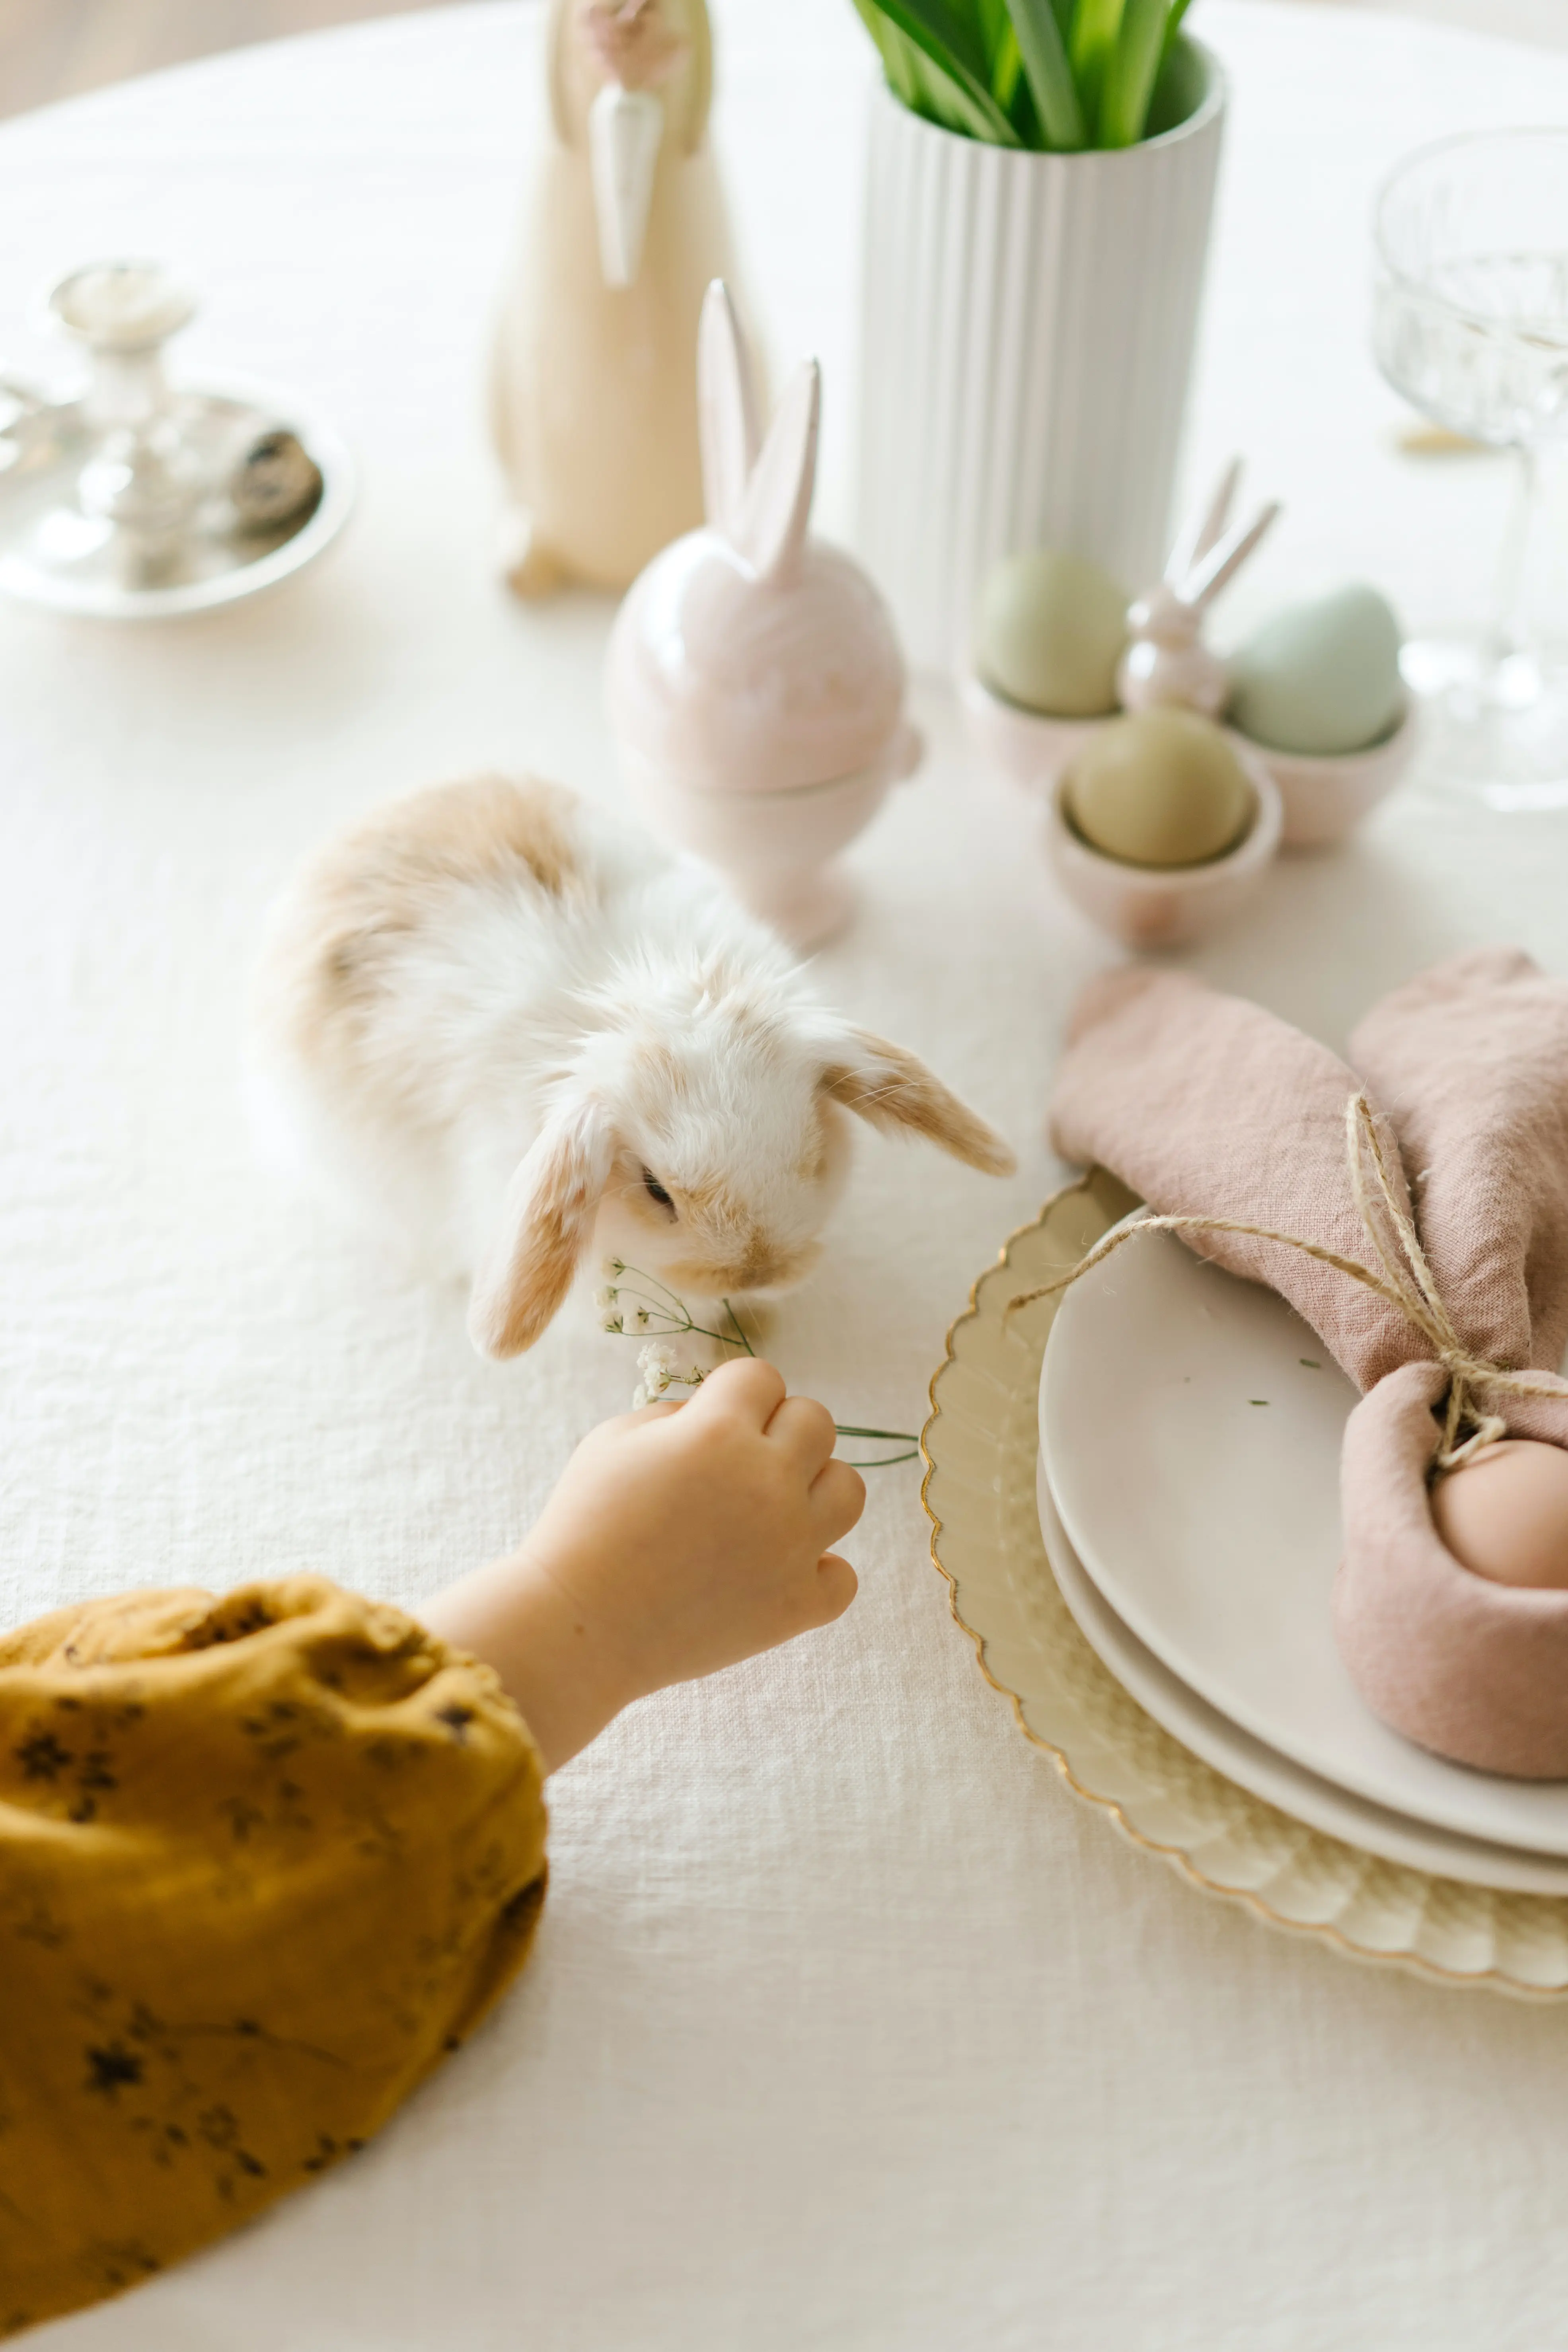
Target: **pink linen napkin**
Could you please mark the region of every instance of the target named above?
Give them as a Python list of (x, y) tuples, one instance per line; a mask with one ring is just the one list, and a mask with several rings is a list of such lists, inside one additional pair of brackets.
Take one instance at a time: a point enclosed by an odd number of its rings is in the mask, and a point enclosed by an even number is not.
[[(1426, 1479), (1441, 1434), (1434, 1412), (1448, 1379), (1419, 1329), (1352, 1278), (1275, 1243), (1197, 1234), (1192, 1247), (1290, 1299), (1364, 1393), (1347, 1427), (1342, 1461), (1344, 1550), (1334, 1594), (1335, 1632), (1351, 1676), (1378, 1716), (1415, 1742), (1461, 1762), (1524, 1777), (1568, 1777), (1568, 1594), (1499, 1587), (1465, 1570), (1436, 1537)], [(1393, 1116), (1377, 1123), (1393, 1181), (1414, 1174), (1421, 1242), (1462, 1341), (1496, 1362), (1555, 1366), (1568, 1326), (1568, 987), (1544, 980), (1524, 958), (1491, 952), (1446, 964), (1384, 1002), (1365, 1020), (1352, 1046), (1357, 1067)], [(1053, 1100), (1052, 1138), (1065, 1158), (1108, 1166), (1161, 1213), (1237, 1218), (1309, 1238), (1364, 1263), (1372, 1255), (1346, 1170), (1344, 1108), (1362, 1082), (1326, 1049), (1254, 1006), (1180, 974), (1131, 970), (1094, 982), (1077, 1007)], [(1486, 1398), (1513, 1431), (1568, 1445), (1568, 1387), (1560, 1398)]]
[[(1345, 1105), (1360, 1083), (1332, 1052), (1246, 1000), (1222, 994), (1182, 973), (1134, 968), (1111, 972), (1090, 983), (1075, 1008), (1051, 1105), (1051, 1142), (1061, 1156), (1079, 1164), (1102, 1163), (1162, 1213), (1228, 1217), (1302, 1236), (1364, 1263), (1370, 1249), (1346, 1173)], [(1279, 1244), (1228, 1234), (1184, 1235), (1195, 1252), (1281, 1293), (1311, 1325), (1363, 1391), (1414, 1355), (1432, 1355), (1428, 1344), (1398, 1310), (1338, 1271)], [(1405, 1208), (1397, 1143), (1385, 1121), (1379, 1135)]]
[(1440, 1293), (1468, 1344), (1491, 1362), (1557, 1371), (1568, 1342), (1568, 986), (1544, 976), (1528, 957), (1515, 950), (1488, 950), (1453, 959), (1392, 993), (1363, 1019), (1351, 1042), (1351, 1059), (1396, 1129), (1419, 1211), (1421, 1239)]
[[(1568, 990), (1515, 950), (1489, 950), (1458, 958), (1419, 977), (1376, 1005), (1352, 1036), (1352, 1059), (1395, 1127), (1417, 1205), (1419, 1235), (1438, 1290), (1465, 1344), (1497, 1365), (1556, 1373), (1568, 1340)], [(1568, 1594), (1495, 1586), (1468, 1572), (1438, 1541), (1426, 1504), (1432, 1413), (1446, 1387), (1437, 1368), (1414, 1367), (1373, 1391), (1348, 1424), (1341, 1475), (1347, 1540), (1333, 1598), (1336, 1635), (1352, 1679), (1376, 1713), (1421, 1744), (1461, 1761), (1531, 1779), (1568, 1777)], [(1485, 1396), (1513, 1433), (1568, 1445), (1568, 1386), (1557, 1396)]]

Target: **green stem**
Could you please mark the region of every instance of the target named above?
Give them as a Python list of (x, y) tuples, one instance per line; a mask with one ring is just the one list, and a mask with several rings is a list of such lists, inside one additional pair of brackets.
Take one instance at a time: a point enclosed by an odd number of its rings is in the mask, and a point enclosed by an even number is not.
[[(617, 1288), (617, 1307), (622, 1296), (643, 1300), (649, 1314), (664, 1318), (658, 1328), (673, 1332), (680, 1332), (693, 1328), (684, 1315), (678, 1320), (668, 1307), (650, 1294), (639, 1291), (631, 1286), (623, 1284)], [(638, 1328), (653, 1328), (651, 1324)], [(626, 1336), (634, 1336), (630, 1331)]]
[(835, 1423), (837, 1436), (882, 1441), (897, 1444), (906, 1449), (897, 1454), (864, 1461), (852, 1461), (848, 1465), (858, 1470), (884, 1466), (890, 1466), (919, 1458), (919, 1439), (911, 1433), (894, 1432)]
[(1122, 0), (1076, 0), (1069, 46), (1070, 64), (1089, 142), (1097, 142), (1100, 117), (1100, 96), (1110, 55), (1117, 37), (1122, 12)]
[(1105, 70), (1099, 124), (1100, 144), (1109, 150), (1134, 145), (1143, 135), (1155, 81), (1163, 55), (1168, 0), (1128, 0)]
[(1010, 0), (1010, 9), (1024, 70), (1047, 141), (1053, 150), (1071, 152), (1082, 149), (1088, 142), (1088, 125), (1052, 0)]
[(1016, 30), (1009, 20), (1006, 25), (993, 64), (992, 83), (994, 95), (1013, 121), (1013, 109), (1022, 73), (1022, 59)]
[(1016, 131), (990, 90), (985, 62), (969, 23), (942, 0), (854, 0), (887, 63), (889, 46), (879, 36), (878, 18), (908, 41), (934, 75), (954, 127), (985, 142), (1014, 147), (1021, 144)]
[(844, 1436), (888, 1441), (918, 1447), (919, 1437), (914, 1433), (835, 1423), (837, 1433)]
[[(671, 1305), (658, 1311), (680, 1318), (668, 1322), (665, 1328), (679, 1336), (704, 1336), (723, 1348), (738, 1343), (750, 1360), (756, 1360), (755, 1351), (731, 1300), (726, 1297), (720, 1300), (731, 1329), (728, 1334), (695, 1323), (683, 1301), (644, 1270), (624, 1265), (616, 1279), (616, 1294), (651, 1299), (650, 1292), (637, 1289), (637, 1283), (651, 1284)], [(919, 1457), (919, 1441), (914, 1433), (835, 1423), (836, 1435), (895, 1444), (910, 1449), (899, 1454), (847, 1465), (858, 1470), (898, 1465)], [(632, 1338), (647, 1335), (653, 1327), (645, 1325), (638, 1329), (622, 1330), (611, 1336)], [(677, 1379), (670, 1384), (687, 1388), (693, 1383)]]
[(1190, 0), (1173, 0), (1165, 26), (1160, 63), (1162, 71), (1173, 47)]
[[(651, 1286), (653, 1291), (659, 1293), (668, 1302), (670, 1310), (689, 1323), (689, 1312), (683, 1301), (666, 1286), (642, 1269), (626, 1266), (622, 1270), (636, 1276), (638, 1281)], [(647, 1296), (647, 1293), (634, 1294)]]
[(738, 1317), (729, 1298), (725, 1297), (721, 1301), (735, 1334), (749, 1358), (754, 1359), (755, 1352), (739, 1320)]

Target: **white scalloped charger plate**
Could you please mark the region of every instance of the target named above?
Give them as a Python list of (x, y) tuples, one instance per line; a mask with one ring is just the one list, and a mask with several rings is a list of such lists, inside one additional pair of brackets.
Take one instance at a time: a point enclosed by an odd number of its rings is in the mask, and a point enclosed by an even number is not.
[(1470, 1840), (1568, 1857), (1568, 1782), (1529, 1782), (1476, 1771), (1420, 1749), (1378, 1721), (1357, 1694), (1333, 1641), (1330, 1600), (1342, 1547), (1338, 1472), (1344, 1424), (1357, 1394), (1307, 1325), (1275, 1294), (1198, 1258), (1172, 1234), (1156, 1232), (1128, 1244), (1063, 1297), (1046, 1351), (1040, 1392), (1040, 1439), (1053, 1498), (1078, 1558), (1121, 1621), (1186, 1686), (1247, 1733), (1305, 1769), (1379, 1807)]
[(1345, 1956), (1410, 1969), (1442, 1983), (1541, 1999), (1568, 1992), (1568, 1898), (1504, 1892), (1399, 1865), (1311, 1828), (1214, 1769), (1159, 1725), (1103, 1665), (1075, 1623), (1051, 1572), (1036, 1504), (1039, 1367), (1056, 1307), (1047, 1300), (1008, 1316), (1015, 1295), (1068, 1268), (1134, 1204), (1125, 1190), (1100, 1171), (1058, 1195), (979, 1278), (931, 1384), (932, 1411), (922, 1437), (933, 1559), (950, 1583), (954, 1616), (974, 1642), (984, 1673), (1012, 1699), (1022, 1730), (1050, 1756), (1079, 1795), (1105, 1808), (1131, 1842), (1165, 1858), (1202, 1889), (1242, 1902), (1273, 1927), (1318, 1936)]

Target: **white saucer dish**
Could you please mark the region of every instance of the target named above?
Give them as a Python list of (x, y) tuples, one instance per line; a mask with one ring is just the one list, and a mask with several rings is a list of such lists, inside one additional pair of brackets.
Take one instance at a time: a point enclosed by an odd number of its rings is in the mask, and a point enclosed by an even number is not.
[(1392, 1863), (1507, 1892), (1568, 1896), (1568, 1862), (1459, 1837), (1392, 1813), (1307, 1772), (1217, 1713), (1172, 1675), (1118, 1618), (1078, 1559), (1057, 1513), (1041, 1456), (1036, 1486), (1042, 1536), (1058, 1588), (1081, 1633), (1104, 1665), (1155, 1721), (1208, 1764), (1247, 1790), (1328, 1835), (1347, 1840)]
[(228, 380), (182, 391), (177, 409), (193, 441), (237, 442), (244, 434), (284, 430), (295, 435), (321, 476), (321, 494), (312, 508), (272, 530), (243, 536), (197, 519), (154, 584), (124, 577), (108, 526), (71, 508), (77, 480), (92, 442), (81, 403), (66, 404), (44, 413), (32, 452), (0, 476), (0, 593), (23, 603), (99, 620), (165, 620), (205, 612), (268, 591), (318, 558), (340, 534), (355, 501), (355, 469), (346, 446), (326, 421), (304, 409), (292, 396), (246, 382)]
[(1474, 1771), (1420, 1750), (1378, 1722), (1355, 1692), (1333, 1643), (1329, 1601), (1341, 1549), (1338, 1454), (1355, 1393), (1312, 1332), (1273, 1292), (1227, 1275), (1162, 1232), (1132, 1243), (1065, 1294), (1044, 1358), (1039, 1433), (1052, 1493), (1069, 1539), (1094, 1584), (1131, 1633), (1208, 1706), (1300, 1768), (1385, 1811), (1469, 1840), (1568, 1858), (1568, 1782), (1525, 1782)]

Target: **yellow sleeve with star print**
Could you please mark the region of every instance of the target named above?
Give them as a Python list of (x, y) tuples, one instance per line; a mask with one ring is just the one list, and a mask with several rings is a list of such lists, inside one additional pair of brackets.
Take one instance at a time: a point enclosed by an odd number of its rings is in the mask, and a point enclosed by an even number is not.
[(246, 1586), (219, 1600), (195, 1591), (132, 1594), (58, 1612), (0, 1639), (0, 2337), (134, 2284), (226, 2231), (363, 2143), (489, 2009), (525, 1959), (545, 1886), (543, 1767), (524, 1724), (489, 1669), (437, 1642), (408, 1616), (311, 1577)]

